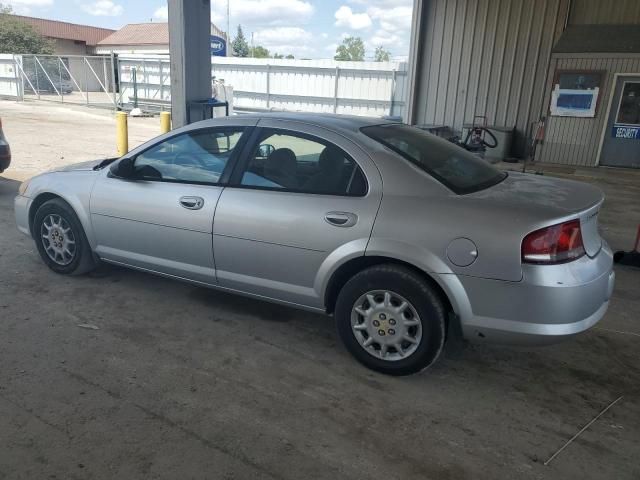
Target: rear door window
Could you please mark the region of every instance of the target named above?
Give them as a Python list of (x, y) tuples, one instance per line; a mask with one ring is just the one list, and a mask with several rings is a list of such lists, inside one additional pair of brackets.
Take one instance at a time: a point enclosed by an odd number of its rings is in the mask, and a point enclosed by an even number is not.
[(241, 186), (316, 194), (354, 196), (364, 196), (367, 191), (366, 178), (357, 163), (342, 149), (324, 140), (294, 132), (266, 129), (261, 133), (260, 138), (240, 181)]

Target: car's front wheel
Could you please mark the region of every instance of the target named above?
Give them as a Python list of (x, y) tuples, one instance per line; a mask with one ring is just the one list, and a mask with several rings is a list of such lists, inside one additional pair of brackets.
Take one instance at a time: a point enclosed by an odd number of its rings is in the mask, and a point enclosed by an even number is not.
[(72, 208), (62, 199), (56, 198), (43, 203), (36, 212), (33, 224), (33, 234), (39, 254), (48, 267), (56, 273), (77, 275), (89, 272), (96, 266), (91, 249), (80, 222)]
[(345, 346), (356, 359), (369, 368), (386, 374), (397, 375), (406, 375), (418, 372), (430, 366), (440, 355), (444, 343), (446, 311), (440, 296), (420, 275), (406, 267), (391, 264), (374, 266), (358, 273), (346, 283), (339, 294), (335, 310), (338, 332)]

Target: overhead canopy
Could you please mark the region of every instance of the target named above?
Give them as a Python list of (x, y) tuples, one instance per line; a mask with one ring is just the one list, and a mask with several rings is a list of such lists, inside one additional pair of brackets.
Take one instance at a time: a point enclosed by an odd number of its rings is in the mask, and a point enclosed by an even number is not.
[(573, 25), (567, 27), (556, 44), (553, 49), (553, 53), (640, 53), (640, 25)]

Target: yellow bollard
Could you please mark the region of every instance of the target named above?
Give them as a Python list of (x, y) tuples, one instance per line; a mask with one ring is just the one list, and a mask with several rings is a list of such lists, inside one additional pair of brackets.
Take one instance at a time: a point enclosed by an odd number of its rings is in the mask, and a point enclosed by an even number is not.
[(168, 133), (171, 129), (171, 116), (170, 112), (163, 111), (161, 112), (160, 113), (160, 120), (161, 134), (163, 134)]
[(118, 156), (122, 156), (128, 153), (128, 130), (127, 113), (120, 111), (116, 113), (116, 134), (117, 148)]

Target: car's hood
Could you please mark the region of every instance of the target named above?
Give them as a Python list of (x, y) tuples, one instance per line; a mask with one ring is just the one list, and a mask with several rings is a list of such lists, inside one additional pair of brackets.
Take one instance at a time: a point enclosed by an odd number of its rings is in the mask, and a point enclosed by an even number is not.
[(498, 184), (494, 186), (467, 196), (479, 199), (507, 208), (515, 208), (521, 211), (528, 211), (545, 215), (564, 216), (583, 211), (603, 201), (604, 195), (602, 191), (596, 187), (586, 183), (538, 175), (509, 172), (508, 177)]
[(83, 171), (89, 171), (94, 169), (100, 163), (105, 161), (105, 159), (101, 159), (99, 160), (95, 160), (77, 163), (57, 168), (53, 169), (48, 173), (57, 172)]

